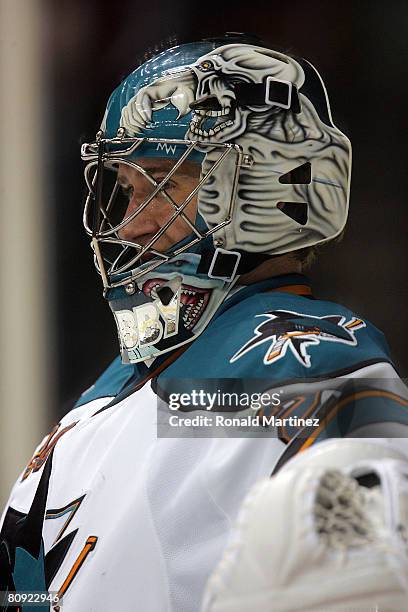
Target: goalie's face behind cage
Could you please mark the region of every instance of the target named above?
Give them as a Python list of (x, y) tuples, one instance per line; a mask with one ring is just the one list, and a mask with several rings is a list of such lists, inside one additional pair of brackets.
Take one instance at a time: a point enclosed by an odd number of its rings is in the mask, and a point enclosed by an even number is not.
[[(122, 221), (130, 219), (118, 232), (119, 237), (127, 242), (136, 244), (142, 247), (150, 244), (154, 250), (164, 253), (191, 233), (189, 222), (195, 223), (197, 207), (197, 195), (190, 199), (183, 211), (183, 215), (179, 215), (169, 224), (170, 220), (173, 216), (177, 207), (182, 205), (194, 190), (199, 180), (200, 172), (200, 164), (190, 161), (185, 161), (182, 165), (163, 186), (163, 190), (158, 192), (144, 208), (140, 210), (152, 192), (154, 183), (159, 184), (163, 182), (174, 164), (170, 160), (159, 158), (139, 159), (136, 167), (125, 163), (120, 163), (117, 172), (117, 178), (123, 203), (122, 208), (126, 207)], [(167, 226), (166, 230), (158, 236), (160, 230)]]
[[(176, 346), (190, 342), (206, 325), (221, 302), (229, 283), (198, 269), (203, 249), (212, 245), (211, 228), (206, 224), (199, 207), (200, 195), (203, 189), (210, 189), (211, 169), (203, 169), (201, 149), (191, 160), (186, 158), (195, 149), (195, 144), (180, 140), (167, 158), (154, 155), (160, 142), (136, 138), (125, 142), (112, 139), (110, 143), (105, 140), (89, 147), (89, 163), (85, 172), (89, 192), (84, 211), (84, 225), (92, 240), (96, 263), (105, 283), (105, 293), (115, 316), (124, 362), (136, 362), (152, 358)], [(232, 168), (236, 168), (239, 153), (235, 147), (221, 147), (214, 166), (218, 167), (228, 158), (232, 157)], [(230, 187), (232, 201), (233, 183)]]

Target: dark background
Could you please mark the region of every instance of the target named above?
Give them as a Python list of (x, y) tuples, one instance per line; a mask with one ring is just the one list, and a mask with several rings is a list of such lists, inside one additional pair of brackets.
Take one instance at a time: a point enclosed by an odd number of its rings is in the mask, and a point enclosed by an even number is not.
[(117, 3), (106, 3), (99, 0), (49, 0), (45, 5), (45, 50), (51, 111), (47, 121), (51, 129), (49, 174), (51, 181), (50, 219), (54, 225), (52, 240), (55, 245), (57, 364), (58, 414), (63, 414), (117, 353), (118, 349), (114, 320), (101, 294), (101, 283), (94, 270), (89, 245), (82, 228), (81, 215), (84, 191), (79, 147), (81, 141), (94, 138), (109, 94), (134, 67), (145, 51), (170, 35), (177, 35), (182, 43), (230, 31), (254, 32), (275, 48), (305, 57), (317, 66), (327, 85), (335, 122), (351, 139), (353, 147), (353, 167), (350, 218), (342, 243), (326, 249), (309, 274), (314, 282), (316, 296), (342, 303), (383, 330), (391, 347), (396, 365), (401, 375), (408, 376), (408, 360), (405, 346), (407, 333), (406, 243), (407, 225), (406, 159), (407, 58), (408, 4), (399, 0), (327, 1), (309, 0), (281, 2), (252, 0), (245, 2), (178, 2), (121, 0)]

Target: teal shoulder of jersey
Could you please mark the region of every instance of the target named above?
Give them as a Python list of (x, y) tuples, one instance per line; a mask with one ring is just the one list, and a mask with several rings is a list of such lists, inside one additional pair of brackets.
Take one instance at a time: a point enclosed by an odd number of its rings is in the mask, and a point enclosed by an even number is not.
[[(277, 277), (240, 289), (222, 305), (207, 328), (183, 354), (159, 375), (158, 382), (164, 382), (166, 378), (216, 379), (225, 378), (255, 378), (283, 382), (301, 378), (323, 378), (344, 375), (367, 365), (378, 362), (391, 362), (388, 346), (383, 333), (367, 321), (346, 308), (334, 303), (291, 293), (284, 290), (289, 286), (307, 287), (309, 283), (306, 277), (298, 274)], [(98, 398), (119, 396), (126, 387), (143, 378), (149, 370), (143, 365), (123, 365), (118, 356), (110, 365), (91, 388), (84, 392), (76, 403), (78, 407)]]
[(137, 368), (134, 364), (122, 364), (120, 356), (117, 356), (96, 381), (96, 382), (81, 395), (73, 408), (76, 408), (97, 399), (105, 397), (116, 397), (130, 381), (135, 375)]
[(279, 290), (279, 280), (282, 288), (295, 283), (304, 287), (308, 280), (300, 275), (291, 275), (275, 279), (243, 289), (224, 304), (221, 310), (202, 335), (172, 364), (160, 375), (159, 379), (170, 378), (264, 378), (281, 382), (302, 378), (323, 378), (343, 375), (376, 362), (391, 362), (388, 346), (383, 333), (371, 324), (348, 309), (337, 304)]

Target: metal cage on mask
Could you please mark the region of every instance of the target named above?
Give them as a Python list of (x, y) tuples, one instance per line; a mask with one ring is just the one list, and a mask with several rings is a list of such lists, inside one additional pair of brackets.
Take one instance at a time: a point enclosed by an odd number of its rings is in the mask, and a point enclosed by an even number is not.
[[(251, 163), (238, 144), (226, 143), (206, 143), (196, 140), (151, 138), (143, 137), (128, 138), (118, 134), (118, 138), (105, 139), (102, 133), (98, 133), (96, 143), (82, 144), (81, 155), (83, 160), (87, 162), (84, 173), (88, 190), (83, 215), (83, 221), (86, 232), (92, 239), (91, 244), (94, 254), (95, 265), (102, 278), (105, 291), (137, 280), (203, 241), (231, 222), (233, 215), (241, 165)], [(224, 219), (215, 225), (197, 224), (197, 218), (203, 216), (198, 206), (196, 219), (192, 221), (185, 213), (185, 209), (226, 159), (233, 157), (234, 171), (229, 202)], [(166, 189), (166, 185), (193, 153), (198, 151), (204, 156), (210, 149), (213, 155), (215, 150), (219, 150), (219, 157), (206, 173), (201, 172), (200, 177), (195, 187), (182, 202), (177, 203)], [(119, 233), (128, 225), (137, 221), (137, 217), (159, 196), (163, 197), (173, 212), (167, 221), (144, 245), (124, 239)], [(117, 170), (120, 164), (125, 164), (136, 170), (151, 186), (151, 191), (129, 215), (123, 215), (123, 207), (117, 205), (120, 186), (117, 179)], [(162, 180), (158, 181), (137, 161), (143, 156), (143, 149), (152, 145), (164, 147), (181, 146), (184, 151), (174, 163), (172, 167)], [(158, 250), (153, 247), (174, 222), (180, 217), (191, 231), (189, 236), (164, 252)], [(114, 179), (106, 180), (106, 172), (113, 174)]]

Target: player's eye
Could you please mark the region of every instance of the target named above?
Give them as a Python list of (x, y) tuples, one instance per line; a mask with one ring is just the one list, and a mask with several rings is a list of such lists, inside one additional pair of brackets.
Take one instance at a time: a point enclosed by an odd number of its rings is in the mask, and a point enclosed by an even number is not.
[[(177, 184), (173, 181), (169, 180), (162, 185), (162, 189), (164, 189), (167, 191), (169, 191), (176, 188)], [(158, 184), (160, 184), (166, 178), (166, 174), (162, 176), (156, 176), (155, 179)]]

